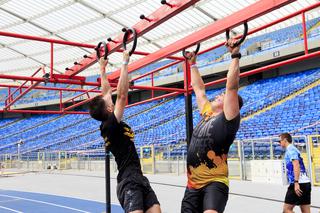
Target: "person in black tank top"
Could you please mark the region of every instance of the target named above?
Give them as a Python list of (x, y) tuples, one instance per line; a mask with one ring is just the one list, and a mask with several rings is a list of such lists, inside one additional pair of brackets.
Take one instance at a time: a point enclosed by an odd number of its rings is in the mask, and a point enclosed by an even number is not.
[(240, 47), (235, 45), (236, 39), (229, 39), (225, 44), (232, 56), (232, 60), (227, 75), (226, 92), (218, 96), (210, 103), (205, 92), (205, 86), (196, 64), (196, 55), (193, 53), (189, 53), (189, 63), (191, 67), (191, 84), (195, 93), (198, 107), (202, 115), (202, 119), (193, 131), (187, 154), (187, 171), (188, 181), (181, 207), (181, 213), (223, 213), (228, 199), (229, 189), (229, 183), (227, 157), (230, 147), (234, 140), (240, 124), (240, 109), (243, 104), (242, 98), (238, 94), (240, 68), (239, 67), (239, 60), (241, 56), (239, 52)]
[(117, 186), (117, 196), (122, 207), (126, 212), (143, 213), (141, 212), (156, 213), (161, 213), (159, 202), (152, 188), (151, 188), (149, 180), (142, 174), (140, 162), (134, 143), (134, 134), (130, 126), (121, 120), (123, 116), (124, 110), (126, 104), (129, 86), (128, 75), (128, 69), (129, 55), (128, 51), (123, 51), (123, 63), (117, 88), (117, 97), (115, 105), (113, 104), (112, 97), (112, 89), (108, 81), (105, 70), (108, 60), (101, 58), (99, 59), (100, 67), (102, 94), (95, 97), (89, 104), (89, 112), (92, 118), (101, 121), (100, 130), (105, 143), (106, 149), (113, 154), (118, 167)]

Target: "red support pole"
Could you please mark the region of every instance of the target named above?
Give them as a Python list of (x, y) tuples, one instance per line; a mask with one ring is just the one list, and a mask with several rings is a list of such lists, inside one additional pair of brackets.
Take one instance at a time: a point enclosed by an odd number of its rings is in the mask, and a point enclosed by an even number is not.
[[(200, 30), (182, 39), (177, 41), (172, 44), (157, 51), (149, 55), (130, 64), (128, 68), (129, 73), (169, 56), (198, 43), (220, 34), (224, 32), (228, 29), (235, 27), (243, 23), (259, 17), (267, 13), (293, 2), (294, 0), (261, 0), (243, 9), (215, 22)], [(119, 78), (120, 73), (119, 69), (107, 77), (112, 80)], [(250, 13), (247, 12), (250, 11)]]
[(54, 61), (54, 45), (51, 41), (50, 46), (50, 53), (51, 51), (50, 56), (50, 78), (52, 78), (53, 74), (53, 70), (54, 64), (53, 59)]
[[(8, 90), (9, 90), (8, 93), (9, 101), (12, 101), (10, 100), (11, 94), (11, 87), (9, 87)], [(5, 106), (7, 103), (7, 98), (5, 101)]]
[(41, 83), (39, 82), (37, 82), (35, 83), (29, 87), (18, 96), (10, 102), (7, 103), (7, 105), (5, 105), (4, 109), (6, 110), (17, 101), (22, 98), (22, 97), (36, 86)]
[[(148, 16), (153, 18), (154, 21), (150, 22), (143, 20), (141, 20), (136, 24), (133, 27), (136, 31), (138, 37), (143, 35), (166, 21), (172, 17), (178, 14), (196, 3), (201, 0), (175, 0), (175, 7), (170, 7), (166, 5), (161, 6), (161, 7)], [(66, 74), (72, 76), (76, 75), (96, 62), (96, 53), (92, 53), (89, 57), (84, 59), (80, 61), (81, 66), (75, 66), (71, 67), (71, 70), (67, 71)], [(108, 44), (109, 54), (110, 54), (120, 49), (123, 41), (123, 34), (122, 34), (112, 39), (119, 43), (109, 42)], [(131, 34), (127, 41), (130, 42), (133, 38)], [(167, 56), (172, 55), (171, 53)], [(100, 55), (103, 56), (103, 54)]]
[(60, 104), (60, 108), (59, 106), (61, 112), (63, 110), (62, 107), (63, 109), (62, 98), (62, 90), (60, 90), (59, 92), (59, 96), (60, 102), (59, 100)]
[[(151, 73), (151, 86), (154, 87), (154, 73)], [(154, 91), (152, 88), (151, 93), (151, 97), (154, 98)]]
[(308, 41), (307, 34), (306, 23), (305, 12), (303, 12), (302, 15), (302, 20), (303, 30), (303, 34), (304, 44), (305, 54), (308, 54)]

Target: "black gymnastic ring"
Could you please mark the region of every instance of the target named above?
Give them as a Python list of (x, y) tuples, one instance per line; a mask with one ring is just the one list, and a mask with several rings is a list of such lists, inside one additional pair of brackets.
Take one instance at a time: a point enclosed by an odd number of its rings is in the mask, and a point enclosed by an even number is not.
[[(246, 38), (248, 31), (248, 26), (247, 22), (244, 22), (244, 31), (242, 36), (234, 45), (234, 47), (239, 46), (242, 42), (243, 44), (243, 42)], [(226, 32), (226, 36), (227, 42), (230, 38), (230, 29), (227, 29)]]
[[(196, 55), (197, 55), (198, 51), (199, 53), (200, 47), (200, 43), (197, 43), (197, 46), (195, 51), (192, 52)], [(185, 59), (189, 59), (186, 54), (190, 52), (189, 51), (185, 51), (185, 49), (183, 49), (182, 54), (183, 55)]]
[(130, 28), (126, 29), (126, 30), (123, 37), (123, 49), (126, 50), (126, 46), (130, 32), (131, 33), (133, 34), (133, 45), (130, 51), (129, 52), (130, 57), (134, 52), (136, 48), (137, 42), (137, 35), (136, 30), (132, 28)]
[(97, 47), (95, 47), (97, 57), (97, 61), (99, 61), (100, 57), (100, 48), (102, 44), (105, 52), (104, 57), (104, 58), (106, 61), (109, 51), (107, 47), (106, 42), (103, 41), (98, 43)]

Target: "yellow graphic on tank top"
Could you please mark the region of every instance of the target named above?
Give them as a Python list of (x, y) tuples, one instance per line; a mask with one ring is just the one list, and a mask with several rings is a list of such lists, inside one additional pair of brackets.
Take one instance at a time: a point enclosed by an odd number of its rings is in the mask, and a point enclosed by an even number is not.
[(112, 142), (108, 141), (108, 137), (106, 135), (105, 139), (104, 137), (105, 147), (108, 147), (111, 143)]
[(135, 136), (133, 130), (131, 128), (125, 127), (124, 128), (124, 135), (128, 136), (133, 143), (134, 137)]
[(213, 113), (210, 102), (207, 102), (204, 106), (202, 110), (201, 114), (203, 118), (195, 129), (193, 135), (191, 143), (188, 152), (192, 153), (188, 157), (188, 187), (191, 188), (198, 189), (203, 187), (213, 182), (220, 182), (229, 185), (228, 172), (227, 158), (227, 154), (223, 154), (224, 150), (215, 146), (213, 140), (212, 142), (213, 132), (212, 125), (216, 118), (213, 117)]
[(188, 166), (188, 187), (191, 188), (198, 189), (203, 187), (212, 182), (221, 182), (227, 185), (228, 187), (229, 183), (228, 176), (227, 155), (225, 153), (221, 156), (217, 156), (214, 151), (211, 150), (207, 152), (207, 157), (211, 160), (214, 165), (214, 167), (213, 168), (209, 168), (205, 163), (202, 163), (197, 167)]

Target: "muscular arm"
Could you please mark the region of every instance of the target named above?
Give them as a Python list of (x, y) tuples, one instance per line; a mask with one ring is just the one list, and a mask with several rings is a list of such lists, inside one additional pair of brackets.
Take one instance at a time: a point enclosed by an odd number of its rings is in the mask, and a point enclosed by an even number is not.
[(300, 165), (298, 160), (293, 160), (292, 162), (294, 170), (294, 180), (299, 180), (300, 174)]
[[(299, 160), (294, 160), (292, 161), (294, 172), (294, 179), (295, 181), (299, 181), (300, 173), (300, 167)], [(302, 197), (303, 192), (300, 188), (299, 182), (294, 182), (294, 188), (296, 195), (300, 197), (301, 195)]]
[[(200, 111), (201, 113), (202, 111), (204, 106), (207, 101), (208, 103), (208, 99), (205, 92), (205, 86), (202, 77), (201, 77), (198, 69), (196, 66), (192, 66), (191, 69), (191, 84), (194, 90), (196, 97), (198, 108)], [(194, 56), (189, 60), (189, 63), (194, 63), (196, 59), (196, 56), (192, 55)]]
[(124, 109), (126, 105), (128, 94), (129, 85), (128, 74), (128, 68), (129, 56), (128, 51), (124, 51), (123, 54), (123, 62), (121, 69), (120, 76), (117, 88), (117, 96), (114, 113), (118, 121), (119, 123), (123, 117)]
[[(106, 71), (106, 66), (108, 62), (108, 60), (103, 59), (105, 58), (101, 58), (99, 59), (100, 69), (101, 87), (103, 99), (107, 101), (109, 106), (112, 102), (113, 105), (112, 98), (112, 89), (107, 78)], [(107, 107), (106, 110), (108, 110)]]
[[(225, 115), (227, 120), (231, 120), (236, 117), (239, 113), (239, 109), (238, 92), (240, 75), (239, 60), (238, 58), (237, 58), (232, 59), (232, 60), (228, 70), (226, 88), (226, 92), (224, 100), (224, 105), (223, 107)], [(238, 53), (239, 51), (239, 47), (235, 47), (233, 48), (231, 47), (235, 41), (235, 40), (230, 39), (227, 43), (228, 48), (231, 53)]]
[(112, 88), (110, 86), (109, 82), (107, 78), (106, 72), (106, 68), (105, 68), (107, 61), (106, 61), (101, 58), (100, 61), (100, 72), (101, 84), (102, 94), (103, 96), (108, 95), (112, 95)]

